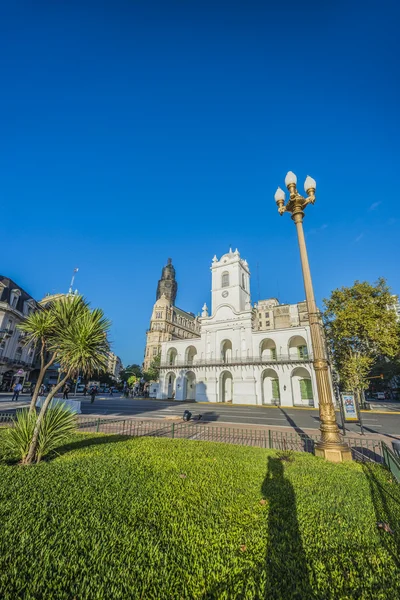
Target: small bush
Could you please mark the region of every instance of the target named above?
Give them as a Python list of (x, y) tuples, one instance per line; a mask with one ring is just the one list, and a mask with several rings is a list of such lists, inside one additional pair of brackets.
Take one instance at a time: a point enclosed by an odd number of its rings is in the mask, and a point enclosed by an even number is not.
[(43, 419), (39, 433), (38, 446), (36, 458), (38, 463), (43, 456), (47, 454), (62, 444), (69, 438), (76, 428), (75, 416), (72, 412), (65, 408), (65, 404), (58, 404), (46, 411)]
[[(43, 456), (47, 454), (68, 439), (75, 430), (75, 418), (73, 413), (66, 409), (64, 404), (58, 404), (46, 411), (41, 423), (39, 434), (37, 451), (35, 459), (39, 463)], [(22, 460), (27, 456), (37, 420), (37, 413), (31, 413), (27, 410), (18, 411), (13, 423), (14, 426), (8, 429), (4, 440), (7, 448), (17, 457)]]
[(13, 421), (14, 427), (7, 429), (4, 440), (4, 444), (9, 451), (14, 455), (22, 460), (25, 458), (28, 453), (37, 417), (35, 413), (29, 413), (28, 408), (17, 412), (16, 417)]

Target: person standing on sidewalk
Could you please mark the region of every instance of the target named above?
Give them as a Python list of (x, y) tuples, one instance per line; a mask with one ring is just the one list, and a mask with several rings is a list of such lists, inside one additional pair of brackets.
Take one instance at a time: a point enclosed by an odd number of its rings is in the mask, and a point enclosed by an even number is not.
[(85, 384), (83, 391), (84, 398), (85, 397), (86, 397), (88, 389), (87, 385)]
[(19, 395), (22, 390), (22, 386), (20, 383), (16, 383), (13, 388), (13, 392), (12, 401), (18, 401), (18, 399)]
[(68, 394), (70, 390), (70, 388), (68, 384), (66, 384), (63, 389), (63, 399), (69, 400), (68, 399)]
[(94, 403), (95, 397), (97, 393), (97, 386), (95, 386), (90, 390), (91, 403)]

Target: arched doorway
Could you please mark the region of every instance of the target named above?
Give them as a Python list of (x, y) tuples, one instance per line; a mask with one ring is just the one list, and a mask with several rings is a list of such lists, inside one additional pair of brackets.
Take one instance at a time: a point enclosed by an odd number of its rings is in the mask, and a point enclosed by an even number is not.
[(261, 342), (260, 347), (260, 356), (262, 360), (263, 361), (267, 362), (272, 360), (276, 360), (277, 356), (276, 351), (276, 346), (275, 342), (271, 339), (265, 339)]
[(167, 353), (167, 364), (172, 366), (176, 364), (177, 356), (177, 350), (174, 348), (170, 348)]
[(224, 340), (221, 344), (221, 356), (223, 363), (227, 363), (231, 362), (232, 358), (232, 342), (229, 340)]
[(233, 403), (233, 381), (232, 374), (228, 371), (224, 371), (220, 377), (220, 401), (226, 403)]
[(271, 369), (267, 369), (262, 372), (261, 378), (262, 388), (262, 396), (263, 404), (276, 405), (280, 405), (280, 392), (279, 379), (278, 375), (275, 370)]
[(175, 374), (172, 372), (168, 374), (166, 379), (167, 383), (167, 397), (172, 399), (175, 398), (176, 389), (175, 388), (176, 382), (176, 378)]
[(309, 356), (308, 351), (306, 340), (301, 336), (294, 336), (289, 340), (288, 349), (289, 356), (294, 359), (301, 360), (307, 360)]
[(185, 356), (185, 362), (188, 364), (193, 364), (195, 358), (197, 354), (197, 349), (193, 346), (189, 346), (186, 351)]
[(189, 371), (185, 374), (184, 381), (184, 399), (191, 400), (195, 400), (196, 398), (196, 378), (194, 373), (190, 371)]
[(314, 406), (314, 397), (311, 376), (308, 370), (303, 367), (298, 367), (293, 370), (291, 375), (292, 389), (293, 404), (301, 406)]

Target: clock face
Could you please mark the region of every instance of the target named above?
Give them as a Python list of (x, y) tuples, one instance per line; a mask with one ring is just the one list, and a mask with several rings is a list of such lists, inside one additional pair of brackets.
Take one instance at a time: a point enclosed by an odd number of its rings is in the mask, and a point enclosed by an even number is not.
[(229, 294), (229, 292), (225, 290), (222, 294), (223, 299), (224, 298), (227, 298)]

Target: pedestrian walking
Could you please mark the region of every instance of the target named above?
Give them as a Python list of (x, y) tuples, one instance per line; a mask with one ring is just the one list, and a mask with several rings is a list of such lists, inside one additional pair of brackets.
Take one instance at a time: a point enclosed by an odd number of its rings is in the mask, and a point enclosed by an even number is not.
[(91, 403), (94, 403), (95, 398), (97, 394), (97, 386), (95, 386), (90, 390)]
[(22, 390), (22, 386), (20, 383), (16, 383), (13, 387), (13, 392), (12, 401), (17, 401), (20, 393)]
[(87, 385), (85, 384), (83, 392), (84, 397), (86, 397), (88, 389)]
[(63, 389), (63, 399), (69, 400), (68, 399), (68, 394), (70, 390), (70, 386), (67, 384), (66, 384)]
[(110, 396), (113, 396), (113, 390), (112, 386), (110, 386), (109, 391)]

